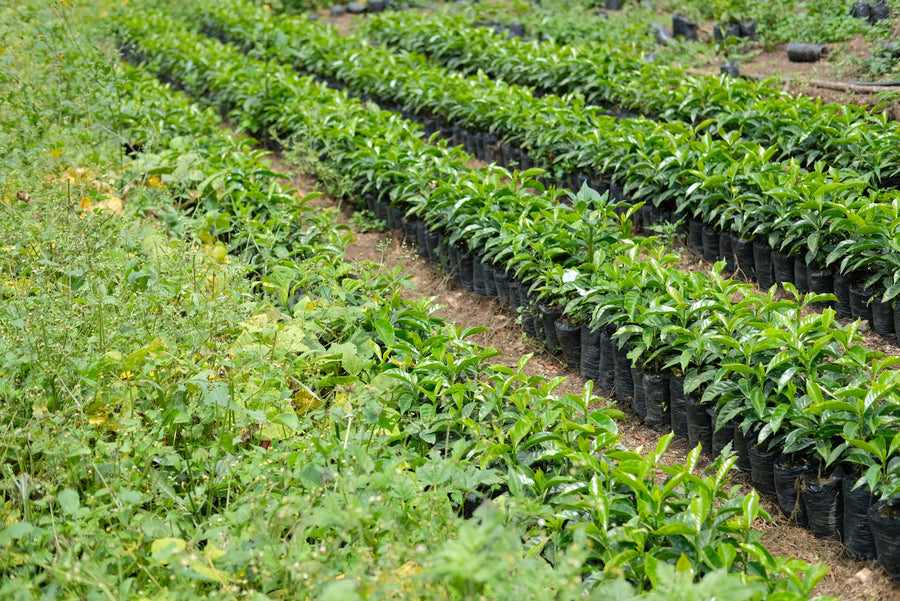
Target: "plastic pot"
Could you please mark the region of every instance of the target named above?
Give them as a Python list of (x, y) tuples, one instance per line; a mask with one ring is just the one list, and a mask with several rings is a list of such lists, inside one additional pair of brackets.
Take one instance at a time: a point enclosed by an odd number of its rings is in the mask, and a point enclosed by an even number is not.
[(752, 469), (750, 461), (749, 451), (750, 437), (746, 436), (740, 427), (734, 427), (734, 448), (737, 454), (737, 459), (735, 466), (738, 470), (746, 473), (750, 473)]
[(713, 457), (718, 457), (727, 445), (733, 443), (734, 435), (734, 422), (729, 422), (720, 426), (718, 423), (718, 412), (712, 405), (706, 409), (713, 432), (712, 437), (712, 453)]
[(546, 348), (553, 354), (559, 354), (561, 350), (559, 341), (556, 336), (555, 322), (562, 316), (563, 312), (561, 308), (547, 306), (539, 303), (538, 308), (539, 312), (538, 314), (543, 324)]
[(806, 474), (801, 481), (800, 492), (807, 511), (810, 531), (818, 538), (833, 540), (840, 540), (839, 530), (843, 521), (843, 509), (841, 493), (842, 479), (840, 472), (836, 471), (824, 477), (813, 474)]
[(742, 33), (740, 24), (736, 23), (713, 26), (713, 35), (714, 41), (722, 41), (729, 37), (741, 37)]
[(534, 299), (533, 295), (527, 293), (527, 285), (521, 284), (523, 302), (522, 315), (523, 328), (526, 334), (542, 342), (546, 341), (543, 326), (543, 321), (537, 303)]
[(875, 0), (869, 2), (869, 20), (870, 24), (874, 24), (882, 20), (890, 19), (890, 7), (886, 0)]
[(591, 328), (586, 324), (581, 327), (580, 334), (580, 343), (581, 349), (580, 356), (579, 373), (583, 378), (592, 380), (596, 382), (599, 380), (599, 364), (601, 351), (599, 341), (600, 343), (601, 330)]
[(809, 292), (809, 269), (807, 263), (799, 255), (794, 257), (794, 283), (800, 293), (805, 293)]
[(849, 288), (849, 298), (851, 317), (855, 318), (859, 318), (866, 321), (872, 322), (873, 316), (872, 308), (869, 302), (875, 294), (874, 289), (860, 289), (852, 285)]
[(516, 22), (510, 24), (508, 29), (510, 37), (524, 37), (525, 33), (525, 25), (520, 22)]
[(720, 234), (713, 228), (704, 224), (702, 231), (702, 236), (703, 248), (702, 252), (704, 259), (715, 263), (719, 254), (719, 244)]
[(688, 245), (693, 249), (701, 253), (703, 252), (704, 245), (703, 244), (703, 234), (704, 224), (697, 220), (693, 219), (689, 222), (688, 231)]
[(894, 320), (895, 336), (897, 344), (900, 345), (900, 310), (894, 310)]
[(473, 257), (472, 270), (472, 287), (474, 292), (482, 296), (486, 296), (486, 291), (484, 281), (484, 266), (482, 261), (478, 257)]
[(439, 245), (440, 237), (436, 232), (430, 230), (426, 230), (425, 245), (427, 258), (431, 263), (435, 265), (439, 263), (439, 258), (437, 254), (437, 250)]
[(667, 28), (663, 24), (656, 22), (651, 24), (650, 28), (655, 35), (656, 42), (661, 45), (666, 45), (673, 39)]
[(499, 147), (500, 149), (500, 155), (499, 159), (503, 167), (511, 168), (515, 165), (520, 165), (521, 157), (521, 153), (518, 148), (508, 142), (501, 142)]
[(791, 62), (815, 62), (827, 54), (828, 50), (826, 46), (822, 44), (813, 44), (790, 42), (787, 47), (787, 51), (788, 57)]
[(462, 253), (456, 245), (448, 245), (446, 249), (449, 256), (449, 267), (452, 277), (462, 285), (460, 262)]
[(518, 281), (514, 279), (509, 279), (509, 303), (511, 308), (515, 311), (521, 310), (523, 303), (521, 297), (521, 287)]
[(416, 242), (418, 255), (424, 258), (427, 258), (427, 247), (426, 245), (427, 229), (424, 221), (420, 220), (416, 222)]
[(795, 284), (795, 279), (794, 258), (785, 256), (777, 252), (773, 251), (772, 256), (773, 268), (775, 281), (780, 284), (788, 283)]
[(893, 302), (885, 302), (873, 299), (870, 303), (870, 307), (872, 311), (872, 325), (875, 332), (881, 336), (888, 337), (895, 334), (895, 318)]
[(755, 242), (753, 243), (754, 265), (757, 283), (762, 290), (767, 290), (775, 283), (774, 278), (774, 273), (772, 265), (772, 252), (770, 247), (766, 244)]
[(662, 431), (671, 425), (670, 411), (670, 391), (669, 376), (665, 374), (651, 374), (644, 372), (643, 377), (643, 387), (645, 399), (646, 413), (644, 421), (647, 426), (657, 431)]
[(599, 378), (596, 385), (605, 390), (613, 390), (616, 380), (616, 366), (614, 358), (614, 343), (606, 329), (601, 330), (599, 341), (600, 353), (598, 369), (598, 374)]
[(482, 132), (477, 132), (474, 136), (474, 147), (476, 156), (483, 161), (487, 161), (487, 151), (486, 147), (488, 142), (489, 134)]
[(855, 18), (866, 20), (868, 21), (870, 17), (871, 11), (870, 2), (863, 0), (856, 0), (851, 7), (850, 14)]
[(756, 40), (757, 35), (756, 30), (756, 20), (750, 20), (748, 21), (743, 21), (739, 23), (741, 31), (741, 36), (748, 39), (752, 40)]
[(843, 502), (842, 541), (850, 557), (857, 561), (871, 560), (876, 557), (877, 551), (869, 520), (869, 508), (877, 501), (867, 484), (863, 484), (854, 489), (853, 487), (860, 475), (857, 469), (842, 469), (843, 473), (841, 492)]
[(389, 228), (393, 230), (397, 230), (402, 228), (402, 221), (404, 216), (403, 212), (399, 207), (389, 206), (387, 216), (386, 223)]
[(615, 397), (618, 401), (623, 402), (633, 397), (634, 393), (633, 379), (631, 373), (631, 362), (627, 355), (628, 350), (627, 345), (623, 348), (619, 348), (615, 341), (612, 341), (613, 357), (615, 365), (615, 374), (614, 389)]
[(774, 483), (774, 461), (778, 454), (772, 451), (766, 451), (758, 447), (755, 443), (751, 442), (748, 447), (748, 451), (751, 467), (751, 481), (758, 492), (772, 495), (776, 494)]
[(489, 297), (497, 297), (497, 287), (495, 279), (495, 275), (496, 271), (490, 263), (482, 261), (482, 267), (484, 282), (485, 294)]
[[(374, 212), (377, 219), (387, 222), (389, 214), (389, 210), (390, 206), (388, 202), (384, 200), (378, 199), (374, 199)], [(403, 228), (405, 221), (401, 219), (400, 228)], [(404, 231), (405, 234), (405, 228)]]
[(727, 76), (734, 78), (740, 78), (740, 65), (739, 61), (735, 60), (730, 60), (723, 63), (720, 67), (720, 73)]
[(510, 305), (510, 281), (509, 274), (501, 268), (492, 265), (492, 268), (497, 296), (501, 305), (508, 306)]
[(872, 505), (869, 510), (869, 523), (877, 551), (878, 562), (890, 575), (895, 580), (900, 580), (900, 499), (890, 499), (884, 501), (880, 501)]
[(402, 230), (404, 235), (405, 243), (411, 247), (417, 245), (418, 241), (417, 225), (416, 221), (405, 218), (402, 221)]
[(445, 236), (440, 232), (436, 232), (438, 239), (435, 248), (435, 254), (440, 265), (446, 272), (452, 276), (455, 275), (455, 266), (451, 265), (451, 253)]
[(472, 255), (467, 252), (460, 250), (459, 259), (459, 280), (461, 285), (468, 291), (474, 291), (473, 274), (473, 268), (474, 261)]
[(709, 416), (706, 410), (706, 406), (690, 395), (686, 395), (686, 406), (688, 438), (689, 445), (692, 449), (698, 444), (702, 444), (702, 452), (711, 453), (712, 445), (712, 427)]
[(367, 193), (363, 196), (366, 203), (366, 207), (374, 214), (376, 212), (375, 205), (377, 200), (374, 194), (370, 193)]
[(656, 207), (651, 204), (652, 203), (646, 202), (641, 208), (640, 212), (642, 231), (647, 235), (653, 234), (649, 228), (659, 221)]
[(796, 521), (798, 526), (807, 527), (808, 519), (805, 506), (800, 495), (800, 482), (802, 477), (816, 469), (816, 464), (809, 457), (793, 455), (780, 455), (773, 464), (774, 485), (779, 508), (784, 515)]
[(643, 384), (643, 370), (638, 366), (633, 366), (630, 371), (632, 378), (633, 386), (632, 407), (635, 413), (642, 418), (645, 418), (647, 413), (645, 391)]
[(732, 245), (732, 236), (727, 232), (723, 231), (720, 235), (719, 240), (719, 252), (718, 257), (725, 260), (725, 264), (724, 273), (733, 273), (735, 270), (735, 258)]
[(755, 270), (755, 260), (753, 250), (753, 242), (743, 239), (738, 236), (732, 236), (732, 249), (735, 256), (736, 266), (742, 274), (745, 280), (751, 281), (755, 281), (756, 277)]
[(688, 433), (687, 402), (683, 387), (684, 385), (684, 379), (679, 376), (671, 376), (669, 380), (669, 390), (670, 418), (673, 434), (676, 439), (688, 439)]
[(850, 289), (851, 283), (850, 278), (843, 274), (837, 273), (834, 277), (834, 287), (833, 292), (837, 298), (837, 303), (835, 307), (836, 314), (840, 317), (848, 318), (852, 316), (852, 310), (850, 304)]
[(580, 367), (582, 354), (581, 349), (581, 336), (582, 324), (574, 325), (557, 319), (554, 323), (556, 337), (562, 350), (563, 357), (567, 365), (571, 368)]
[(698, 34), (698, 25), (682, 15), (673, 15), (673, 36), (676, 37), (680, 36), (686, 39), (696, 41)]
[[(810, 268), (808, 274), (809, 290), (814, 293), (827, 294), (834, 293), (834, 273), (830, 268), (818, 269)], [(825, 301), (814, 304), (818, 309), (834, 306), (834, 301)]]
[(500, 146), (497, 136), (489, 133), (485, 135), (484, 141), (485, 149), (485, 160), (489, 163), (499, 163), (501, 155)]

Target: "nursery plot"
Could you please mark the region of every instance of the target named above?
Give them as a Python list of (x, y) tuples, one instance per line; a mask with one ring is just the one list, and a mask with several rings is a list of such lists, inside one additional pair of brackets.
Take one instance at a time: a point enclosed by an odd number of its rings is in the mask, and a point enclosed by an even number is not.
[[(580, 570), (594, 561), (583, 543), (577, 553), (564, 524), (547, 524), (526, 479), (508, 478), (508, 468), (542, 479), (518, 455), (557, 445), (576, 454), (551, 468), (597, 498), (633, 467), (650, 484), (657, 470), (616, 445), (615, 412), (590, 409), (590, 394), (555, 397), (550, 383), (484, 364), (492, 353), (465, 341), (465, 334), (428, 315), (428, 303), (407, 303), (395, 295), (403, 276), (377, 273), (343, 262), (343, 232), (284, 190), (260, 154), (174, 95), (91, 53), (78, 61), (98, 87), (118, 81), (117, 94), (101, 95), (105, 129), (118, 137), (92, 156), (99, 166), (123, 169), (91, 193), (99, 177), (80, 170), (62, 181), (44, 180), (40, 170), (16, 172), (12, 181), (39, 183), (2, 214), (4, 247), (24, 251), (4, 254), (4, 271), (20, 277), (15, 288), (4, 288), (5, 307), (25, 309), (29, 320), (1, 320), (5, 340), (23, 338), (39, 354), (62, 348), (49, 385), (33, 358), (4, 354), (4, 502), (11, 512), (1, 533), (5, 543), (3, 595), (28, 597), (37, 586), (68, 596), (176, 595), (180, 598), (262, 595), (274, 598), (300, 590), (335, 595), (414, 594), (426, 598), (461, 598), (473, 590), (506, 599), (554, 593), (560, 598), (584, 598)], [(743, 576), (713, 566), (696, 586), (804, 599), (822, 569), (793, 562)], [(660, 532), (646, 561), (621, 557), (618, 567), (636, 567), (635, 582), (664, 591), (696, 585), (664, 562), (668, 545), (680, 552), (681, 538)], [(749, 550), (767, 560), (748, 527), (758, 513), (752, 493), (709, 515), (743, 520), (746, 525), (721, 531), (720, 544), (742, 541), (728, 568)], [(605, 453), (615, 452), (616, 471), (591, 489), (584, 459), (611, 464)], [(704, 501), (695, 491), (672, 487), (653, 521), (671, 519), (669, 503)], [(604, 598), (610, 585), (621, 595), (634, 596), (618, 575), (596, 574), (593, 594)], [(498, 492), (495, 511), (484, 509), (468, 522), (461, 518), (474, 510), (466, 494)], [(49, 314), (27, 309), (57, 294), (81, 295), (83, 303), (48, 303)], [(700, 478), (705, 493), (724, 500), (725, 467), (718, 479)], [(122, 217), (105, 202), (113, 185), (122, 190)], [(484, 566), (504, 562), (503, 573), (467, 570), (472, 560)], [(88, 272), (58, 274), (58, 265), (91, 265)], [(87, 137), (65, 150), (72, 159), (91, 144)], [(67, 191), (87, 194), (75, 207), (65, 202)], [(577, 544), (604, 531), (571, 534)], [(79, 133), (95, 132), (80, 119), (71, 127)], [(32, 82), (47, 81), (44, 70), (32, 72)], [(41, 86), (36, 93), (55, 94), (61, 87)], [(609, 490), (628, 504), (628, 492)], [(669, 470), (688, 478), (690, 467)], [(477, 399), (479, 423), (470, 418)], [(602, 552), (619, 554), (607, 541)], [(117, 150), (125, 142), (132, 159)], [(497, 489), (510, 481), (517, 491)], [(690, 562), (688, 548), (676, 556)]]
[[(590, 168), (586, 175), (568, 177), (574, 190), (585, 180), (608, 187), (613, 195), (623, 190), (633, 201), (646, 201), (641, 215), (648, 223), (665, 215), (690, 218), (692, 246), (701, 246), (708, 259), (726, 259), (767, 288), (777, 282), (791, 282), (803, 290), (836, 294), (838, 313), (871, 319), (877, 332), (889, 336), (896, 330), (891, 302), (898, 290), (896, 193), (870, 190), (863, 175), (850, 171), (825, 170), (823, 164), (810, 173), (795, 163), (772, 162), (773, 151), (738, 139), (716, 140), (707, 134), (696, 141), (694, 131), (638, 120), (616, 120), (578, 111), (564, 99), (549, 96), (534, 100), (526, 90), (477, 78), (454, 77), (444, 70), (425, 67), (415, 55), (392, 55), (337, 36), (315, 25), (285, 18), (276, 23), (249, 5), (236, 4), (248, 13), (209, 6), (201, 17), (207, 29), (219, 36), (229, 36), (247, 49), (253, 47), (325, 77), (336, 87), (338, 78), (360, 94), (402, 104), (408, 111), (425, 113), (426, 132), (460, 123), (479, 132), (465, 146), (490, 160), (500, 150), (500, 161), (518, 160), (528, 165), (532, 159), (565, 175), (577, 166)], [(864, 302), (875, 296), (871, 317)], [(545, 127), (549, 119), (557, 124), (551, 131)], [(298, 42), (294, 50), (287, 43), (291, 38)], [(445, 90), (439, 96), (428, 90)]]
[(721, 136), (738, 130), (745, 139), (778, 148), (775, 159), (795, 158), (808, 169), (821, 160), (834, 167), (875, 174), (877, 182), (891, 187), (895, 185), (900, 127), (887, 121), (885, 115), (873, 115), (862, 107), (819, 103), (810, 98), (793, 98), (767, 82), (752, 82), (732, 78), (688, 75), (683, 69), (649, 62), (643, 57), (613, 45), (559, 45), (552, 43), (526, 42), (500, 35), (487, 28), (473, 26), (470, 19), (441, 16), (426, 18), (400, 13), (372, 16), (363, 33), (376, 41), (426, 55), (444, 65), (471, 74), (480, 71), (512, 83), (535, 87), (537, 92), (557, 94), (580, 92), (587, 101), (620, 112), (637, 112), (649, 117), (696, 126), (709, 120), (710, 131)]
[[(873, 418), (889, 430), (894, 419), (893, 413), (896, 402), (887, 397), (871, 417), (838, 417), (830, 412), (826, 415), (810, 410), (816, 402), (821, 407), (838, 407), (825, 399), (825, 395), (856, 394), (850, 390), (862, 390), (867, 384), (865, 374), (877, 374), (877, 380), (887, 384), (896, 372), (887, 369), (894, 359), (883, 360), (879, 355), (868, 353), (861, 347), (854, 347), (855, 334), (853, 328), (846, 330), (834, 327), (833, 312), (827, 311), (817, 317), (803, 317), (803, 304), (773, 302), (771, 298), (754, 297), (735, 303), (733, 297), (740, 285), (695, 274), (682, 277), (684, 283), (699, 289), (719, 303), (726, 303), (728, 308), (720, 307), (722, 314), (730, 316), (727, 327), (736, 332), (758, 329), (760, 338), (754, 341), (742, 337), (733, 344), (726, 342), (725, 346), (735, 351), (719, 367), (710, 369), (690, 363), (690, 358), (696, 351), (688, 353), (680, 345), (691, 342), (679, 338), (677, 329), (669, 329), (671, 323), (664, 317), (672, 313), (666, 305), (658, 305), (651, 299), (620, 292), (623, 288), (641, 290), (652, 295), (654, 288), (671, 300), (675, 290), (670, 284), (680, 276), (665, 267), (665, 260), (655, 265), (649, 263), (633, 246), (631, 251), (612, 251), (623, 263), (611, 267), (610, 282), (594, 280), (594, 296), (587, 295), (590, 303), (599, 301), (596, 312), (592, 314), (592, 325), (612, 326), (618, 345), (611, 348), (615, 361), (617, 394), (621, 397), (633, 397), (636, 402), (641, 400), (637, 394), (639, 378), (643, 383), (657, 375), (656, 370), (681, 365), (681, 370), (687, 370), (682, 385), (687, 394), (701, 385), (707, 387), (703, 400), (714, 400), (718, 391), (722, 418), (716, 421), (712, 407), (699, 405), (707, 422), (695, 428), (694, 435), (698, 440), (711, 435), (710, 419), (726, 432), (734, 432), (734, 443), (738, 442), (737, 432), (752, 433), (756, 446), (765, 442), (766, 455), (772, 459), (772, 443), (790, 453), (811, 452), (828, 466), (848, 453), (847, 458), (856, 457), (849, 444), (852, 432), (844, 427), (845, 443), (834, 442), (830, 429), (821, 427), (823, 423), (833, 426), (870, 423)], [(132, 42), (137, 44), (131, 51), (149, 52), (164, 62), (173, 60), (170, 73), (179, 73), (178, 61), (194, 66), (207, 61), (202, 55), (227, 57), (239, 64), (243, 73), (248, 73), (251, 63), (230, 51), (210, 42), (183, 33), (187, 43), (183, 45), (178, 38), (169, 38), (170, 47), (158, 45), (139, 33), (149, 19), (145, 15), (139, 24), (129, 24)], [(264, 86), (250, 83), (240, 84), (216, 84), (216, 98), (220, 102), (235, 94), (245, 97), (263, 88), (264, 97), (272, 95), (276, 98), (308, 96), (310, 92), (299, 93), (277, 90), (269, 80)], [(529, 263), (536, 273), (548, 272), (547, 281), (565, 284), (568, 270), (558, 264), (541, 268)], [(702, 314), (714, 305), (704, 304), (692, 309), (686, 304), (684, 318), (708, 329), (711, 324)], [(749, 405), (735, 405), (726, 394), (729, 385), (737, 390), (749, 389)], [(867, 471), (870, 487), (886, 491), (891, 487), (890, 479), (879, 480), (879, 468)], [(536, 334), (543, 324), (547, 342), (551, 349), (556, 345), (550, 340), (546, 313), (541, 312), (540, 319), (532, 312), (532, 328)], [(647, 327), (654, 323), (674, 336), (659, 347), (655, 341), (658, 337)], [(432, 188), (435, 195), (429, 200), (434, 201), (453, 188), (450, 183)], [(746, 419), (735, 429), (725, 428), (730, 416), (740, 414)], [(695, 408), (692, 412), (690, 403), (700, 403), (698, 398), (675, 396), (688, 402), (688, 417), (702, 414)], [(191, 83), (199, 89), (208, 91), (209, 79), (202, 75)], [(793, 404), (792, 392), (806, 389), (803, 403)], [(708, 346), (704, 349), (714, 364), (719, 362), (716, 349)], [(529, 284), (530, 290), (546, 293), (554, 289), (546, 284), (542, 286)], [(424, 212), (418, 215), (434, 225), (433, 216), (426, 205)], [(295, 126), (303, 109), (298, 105), (298, 113), (287, 116)], [(779, 347), (785, 343), (792, 349), (792, 354), (779, 353)], [(552, 215), (566, 215), (563, 207), (555, 206)], [(415, 194), (408, 199), (421, 204), (422, 199)], [(860, 383), (857, 388), (846, 388), (846, 382)], [(706, 448), (714, 448), (716, 437), (707, 442)], [(369, 147), (374, 140), (369, 135), (363, 145)], [(646, 307), (635, 306), (633, 301), (647, 302)], [(422, 142), (414, 138), (408, 141), (414, 146)], [(709, 332), (704, 330), (700, 339), (707, 340)], [(675, 355), (667, 361), (664, 357), (673, 350)], [(377, 173), (369, 173), (365, 179), (377, 178)], [(418, 236), (418, 230), (412, 229), (406, 234)], [(617, 302), (625, 305), (617, 311), (613, 308)], [(400, 195), (390, 195), (396, 202), (404, 197)], [(638, 268), (637, 273), (627, 274), (627, 269)], [(634, 310), (641, 312), (641, 318), (635, 319)], [(584, 215), (587, 204), (577, 209)], [(611, 214), (606, 218), (615, 223), (616, 217)], [(757, 365), (768, 366), (768, 370), (758, 370)], [(264, 73), (274, 73), (270, 64)], [(581, 271), (572, 269), (577, 280)], [(845, 349), (849, 359), (840, 358)], [(461, 278), (463, 285), (473, 283)], [(576, 298), (576, 307), (584, 302)], [(627, 325), (627, 320), (633, 320), (634, 326)], [(282, 107), (279, 119), (285, 118)], [(817, 300), (804, 298), (803, 303)], [(527, 198), (528, 202), (535, 202), (536, 198)], [(728, 339), (717, 334), (724, 343)], [(759, 480), (758, 485), (762, 487), (766, 483)], [(575, 201), (585, 202), (583, 196)], [(701, 314), (693, 314), (698, 307)], [(754, 424), (763, 428), (756, 431)], [(593, 243), (589, 241), (586, 248), (590, 248)], [(648, 407), (647, 416), (653, 415)], [(656, 281), (663, 283), (658, 289)], [(745, 369), (740, 363), (747, 361)], [(613, 283), (616, 288), (606, 288)], [(665, 417), (660, 425), (665, 427)], [(686, 433), (691, 439), (691, 429)], [(692, 331), (685, 326), (685, 333)], [(413, 208), (408, 214), (416, 214)], [(470, 251), (472, 242), (467, 241)], [(631, 263), (624, 260), (630, 256)], [(585, 283), (585, 290), (591, 287)], [(645, 368), (651, 372), (642, 373)], [(761, 308), (769, 309), (760, 313)]]
[[(148, 77), (94, 52), (93, 38), (70, 38), (95, 18), (97, 7), (50, 5), (19, 14), (5, 7), (4, 38), (16, 41), (12, 51), (3, 50), (14, 76), (0, 78), (9, 118), (23, 127), (2, 130), (4, 182), (14, 184), (15, 198), (3, 191), (3, 340), (16, 342), (2, 354), (3, 596), (31, 597), (35, 588), (71, 597), (283, 597), (301, 592), (338, 598), (809, 598), (825, 570), (803, 561), (770, 554), (752, 525), (764, 517), (756, 492), (740, 494), (730, 486), (731, 467), (738, 459), (722, 455), (708, 472), (699, 471), (701, 449), (685, 453), (682, 465), (662, 461), (673, 435), (662, 436), (646, 456), (620, 446), (619, 411), (599, 407), (591, 387), (559, 395), (559, 381), (527, 372), (527, 356), (514, 366), (489, 366), (496, 353), (434, 315), (427, 300), (404, 300), (402, 272), (346, 262), (347, 235), (334, 221), (288, 190), (252, 142)], [(555, 190), (542, 191), (537, 172), (466, 169), (470, 156), (421, 139), (421, 127), (176, 27), (168, 18), (120, 6), (113, 26), (124, 53), (254, 134), (311, 158), (350, 197), (400, 226), (418, 250), (462, 282), (513, 303), (550, 350), (559, 302), (582, 322), (564, 324), (607, 333), (607, 360), (612, 351), (633, 385), (642, 370), (681, 369), (687, 383), (724, 386), (731, 381), (721, 351), (695, 345), (713, 331), (724, 341), (744, 333), (730, 359), (765, 360), (773, 369), (771, 386), (798, 387), (815, 377), (823, 403), (848, 423), (853, 416), (836, 401), (859, 394), (837, 385), (869, 378), (889, 387), (884, 359), (861, 348), (853, 328), (835, 328), (828, 313), (802, 320), (799, 304), (752, 294), (715, 274), (680, 274), (656, 241), (631, 236), (633, 208), (586, 189), (560, 204)], [(885, 431), (860, 429), (854, 448), (878, 451)], [(890, 389), (884, 392), (884, 413), (864, 418), (888, 430), (893, 421)], [(788, 409), (772, 437), (807, 423)], [(797, 352), (786, 358), (760, 342), (779, 331), (777, 339)], [(813, 374), (810, 359), (835, 365)], [(877, 479), (879, 490), (890, 491), (891, 479)], [(52, 53), (39, 41), (52, 33)]]

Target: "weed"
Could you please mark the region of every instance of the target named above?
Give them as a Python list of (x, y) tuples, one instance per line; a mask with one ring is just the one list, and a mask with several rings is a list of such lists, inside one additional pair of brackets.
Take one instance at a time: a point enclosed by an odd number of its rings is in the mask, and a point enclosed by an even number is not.
[(371, 231), (378, 232), (384, 232), (387, 228), (386, 222), (377, 218), (371, 211), (367, 210), (354, 211), (349, 223), (363, 234)]

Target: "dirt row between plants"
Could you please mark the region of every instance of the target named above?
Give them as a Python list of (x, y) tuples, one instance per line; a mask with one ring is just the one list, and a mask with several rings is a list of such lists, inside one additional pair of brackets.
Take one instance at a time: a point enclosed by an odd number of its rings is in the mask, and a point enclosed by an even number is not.
[[(548, 379), (566, 377), (556, 392), (581, 394), (585, 383), (577, 368), (570, 369), (563, 360), (548, 353), (532, 339), (526, 337), (513, 311), (501, 305), (496, 298), (484, 297), (464, 289), (447, 274), (418, 255), (416, 246), (405, 243), (402, 231), (361, 232), (349, 224), (353, 208), (324, 195), (312, 202), (315, 206), (337, 213), (339, 222), (353, 229), (354, 239), (347, 247), (346, 258), (352, 263), (372, 262), (388, 272), (401, 266), (414, 287), (403, 289), (403, 296), (412, 300), (428, 297), (434, 299), (435, 314), (459, 328), (482, 327), (485, 331), (470, 338), (480, 345), (497, 349), (501, 354), (490, 361), (515, 368), (524, 355), (534, 354), (524, 373)], [(822, 562), (831, 570), (816, 589), (815, 594), (842, 597), (848, 601), (900, 601), (900, 589), (875, 562), (855, 562), (848, 558), (839, 543), (814, 538), (810, 532), (791, 524), (779, 511), (774, 496), (761, 495), (761, 504), (775, 521), (771, 523), (760, 520), (756, 526), (763, 532), (762, 542), (774, 555), (791, 556), (810, 562)], [(630, 448), (649, 452), (654, 449), (662, 434), (646, 427), (628, 405), (618, 406), (627, 416), (619, 425), (622, 443)], [(690, 449), (686, 440), (675, 440), (664, 455), (663, 464), (670, 465), (684, 462)], [(689, 269), (707, 269), (709, 264), (692, 251), (684, 248), (685, 258), (680, 266)], [(301, 197), (317, 188), (316, 181), (296, 175), (291, 184)], [(734, 471), (733, 482), (743, 494), (751, 491), (750, 476)], [(611, 391), (595, 389), (598, 406), (617, 406)], [(273, 156), (274, 168), (285, 173), (291, 173), (278, 156)], [(705, 454), (699, 462), (702, 469), (711, 463)]]

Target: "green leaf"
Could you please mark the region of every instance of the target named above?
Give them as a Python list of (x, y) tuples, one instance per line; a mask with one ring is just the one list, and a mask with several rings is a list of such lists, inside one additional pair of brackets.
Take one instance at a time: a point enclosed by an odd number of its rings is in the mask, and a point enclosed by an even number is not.
[(19, 540), (28, 535), (36, 529), (30, 522), (22, 521), (11, 525), (0, 531), (0, 544), (5, 544), (11, 540)]
[(299, 428), (299, 420), (297, 414), (293, 412), (286, 412), (277, 415), (273, 421), (285, 427), (292, 432), (296, 432)]
[(393, 346), (395, 342), (395, 331), (388, 318), (384, 317), (376, 320), (374, 325), (376, 332), (383, 343), (389, 347)]
[(59, 504), (61, 508), (67, 515), (72, 516), (80, 509), (80, 502), (78, 493), (74, 489), (66, 488), (58, 493), (57, 498)]
[(187, 547), (187, 542), (179, 538), (166, 537), (154, 540), (151, 544), (151, 553), (154, 559), (165, 564), (169, 562), (171, 557), (185, 551)]
[(675, 522), (673, 523), (667, 524), (657, 529), (653, 533), (656, 535), (670, 536), (675, 535), (694, 536), (696, 533), (693, 528), (684, 523)]

